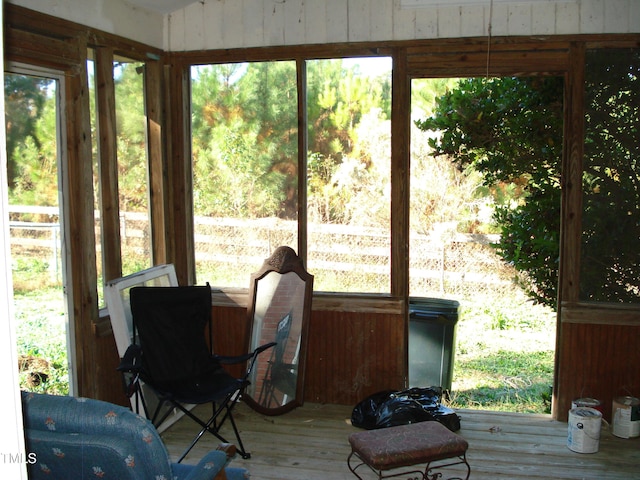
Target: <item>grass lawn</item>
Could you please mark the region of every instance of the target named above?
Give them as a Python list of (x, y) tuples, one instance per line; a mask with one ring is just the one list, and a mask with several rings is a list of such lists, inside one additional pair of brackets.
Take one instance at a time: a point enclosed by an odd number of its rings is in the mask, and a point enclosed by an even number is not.
[(49, 287), (41, 290), (33, 290), (14, 293), (14, 314), (21, 388), (30, 391), (58, 394), (68, 394), (69, 390), (66, 330), (66, 319), (63, 295), (61, 288)]
[(541, 413), (550, 412), (551, 388), (553, 377), (556, 325), (555, 312), (540, 305), (534, 305), (522, 293), (515, 291), (513, 297), (500, 299), (476, 297), (472, 300), (462, 300), (460, 307), (452, 387), (451, 404), (454, 408), (471, 408), (520, 412)]

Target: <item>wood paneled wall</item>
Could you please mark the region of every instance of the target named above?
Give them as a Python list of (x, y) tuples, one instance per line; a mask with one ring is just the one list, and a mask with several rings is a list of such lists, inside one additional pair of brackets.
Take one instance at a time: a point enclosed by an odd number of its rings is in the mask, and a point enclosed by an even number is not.
[(640, 314), (634, 306), (618, 304), (605, 306), (596, 306), (592, 304), (566, 304), (562, 306), (561, 320), (558, 331), (558, 350), (557, 389), (555, 413), (558, 420), (566, 421), (572, 400), (584, 397), (596, 398), (602, 402), (605, 420), (611, 421), (611, 410), (613, 398), (630, 395), (640, 397), (640, 374), (638, 368), (640, 364)]
[(323, 311), (313, 311), (310, 326), (310, 333), (305, 384), (305, 399), (309, 402), (354, 405), (371, 393), (387, 389), (403, 389), (406, 372), (405, 365), (405, 331), (402, 315), (383, 313)]
[(587, 397), (596, 398), (602, 402), (605, 420), (611, 421), (612, 399), (624, 395), (638, 395), (640, 391), (640, 374), (638, 368), (640, 364), (640, 350), (637, 345), (640, 334), (640, 326), (568, 323), (561, 323), (561, 334), (566, 340), (561, 351), (559, 360), (563, 366), (558, 373), (562, 392), (558, 397), (558, 419), (566, 422), (572, 399)]
[[(354, 405), (371, 393), (387, 389), (400, 389), (405, 387), (407, 371), (405, 322), (402, 314), (382, 311), (340, 311), (331, 308), (324, 310), (313, 310), (310, 323), (308, 354), (305, 382), (305, 402)], [(558, 389), (556, 399), (558, 420), (566, 421), (572, 400), (582, 397), (592, 397), (601, 400), (604, 407), (604, 418), (610, 421), (612, 400), (619, 395), (637, 395), (640, 390), (640, 377), (637, 367), (640, 363), (640, 325), (633, 319), (611, 323), (599, 323), (584, 317), (578, 310), (572, 309), (560, 326)], [(241, 304), (231, 305), (212, 306), (214, 322), (214, 351), (221, 355), (239, 355), (245, 352), (248, 344), (249, 325), (246, 308)], [(113, 359), (100, 370), (101, 382), (109, 386), (109, 401), (126, 405), (126, 400), (120, 389), (119, 377), (115, 372), (117, 353), (114, 345), (110, 349), (105, 337), (99, 347), (104, 356)], [(241, 367), (230, 367), (232, 374), (241, 375)], [(607, 322), (608, 312), (601, 311), (601, 322)]]
[[(311, 317), (306, 368), (304, 402), (354, 405), (373, 392), (389, 389), (397, 390), (404, 388), (407, 372), (405, 330), (403, 315), (395, 313), (366, 311), (352, 312), (329, 310), (313, 310)], [(250, 327), (245, 305), (213, 305), (212, 310), (214, 321), (213, 339), (215, 352), (220, 355), (240, 355), (246, 352)], [(98, 367), (101, 383), (108, 387), (100, 398), (128, 407), (128, 402), (122, 390), (120, 376), (116, 371), (118, 356), (112, 336), (99, 338), (100, 357), (110, 359)], [(232, 374), (241, 376), (243, 367), (235, 365), (227, 367)]]
[(113, 334), (106, 336), (100, 336), (93, 333), (90, 344), (95, 351), (95, 362), (90, 373), (94, 379), (97, 386), (94, 392), (89, 393), (80, 393), (77, 395), (88, 396), (127, 407), (131, 406), (129, 400), (126, 396), (122, 376), (117, 370), (120, 360)]
[[(405, 383), (406, 370), (405, 365), (406, 346), (403, 316), (399, 314), (367, 312), (350, 312), (327, 310), (314, 310), (311, 316), (306, 368), (304, 400), (308, 402), (353, 405), (371, 393), (387, 389), (402, 389)], [(245, 307), (214, 306), (214, 349), (218, 354), (231, 355), (243, 353), (246, 348), (249, 325)]]
[[(405, 387), (407, 346), (403, 314), (380, 311), (340, 311), (329, 309), (313, 311), (310, 322), (308, 355), (305, 382), (305, 402), (354, 405), (371, 393), (387, 389), (400, 389)], [(559, 328), (560, 337), (558, 355), (558, 391), (556, 397), (557, 420), (566, 421), (572, 400), (582, 397), (598, 398), (603, 404), (605, 419), (610, 421), (612, 399), (622, 395), (638, 395), (640, 391), (640, 375), (637, 370), (640, 363), (640, 324), (633, 318), (617, 316), (612, 320), (611, 312), (605, 309), (600, 312), (600, 322), (585, 317), (577, 310), (566, 307), (569, 312)], [(246, 347), (249, 326), (245, 307), (239, 306), (213, 306), (215, 324), (215, 348), (217, 353), (232, 355), (242, 353)]]
[[(230, 356), (242, 355), (247, 352), (248, 344), (249, 325), (246, 308), (227, 306), (214, 306), (212, 310), (214, 330), (213, 334), (214, 352), (219, 355)], [(242, 366), (238, 365), (232, 365), (227, 367), (231, 374), (239, 376), (242, 375)]]

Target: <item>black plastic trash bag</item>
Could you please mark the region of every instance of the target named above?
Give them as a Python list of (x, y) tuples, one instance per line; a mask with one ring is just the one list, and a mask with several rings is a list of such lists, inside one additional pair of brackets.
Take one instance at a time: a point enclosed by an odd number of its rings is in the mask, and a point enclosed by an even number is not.
[(357, 404), (352, 413), (351, 422), (353, 426), (369, 430), (379, 428), (376, 426), (377, 422), (377, 414), (378, 410), (383, 403), (388, 400), (395, 391), (390, 390), (374, 393)]
[(440, 387), (429, 387), (425, 388), (414, 388), (403, 391), (384, 391), (373, 394), (361, 401), (353, 410), (351, 421), (354, 426), (366, 429), (375, 429), (426, 421), (438, 421), (454, 432), (460, 430), (460, 420), (458, 415), (450, 408), (443, 406), (440, 402), (442, 391)]

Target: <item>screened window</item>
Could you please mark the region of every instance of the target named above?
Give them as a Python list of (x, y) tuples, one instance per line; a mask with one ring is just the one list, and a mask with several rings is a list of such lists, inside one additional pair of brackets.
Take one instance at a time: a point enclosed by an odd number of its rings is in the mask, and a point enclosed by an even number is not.
[(258, 269), (275, 248), (281, 245), (297, 246), (298, 148), (296, 62), (253, 62), (196, 66), (191, 70), (192, 84), (191, 92), (195, 253), (197, 280), (221, 287), (247, 287), (250, 274)]
[(144, 99), (144, 63), (120, 58), (114, 61), (118, 178), (122, 267), (122, 274), (127, 275), (151, 266), (151, 244), (149, 218), (147, 138)]
[(638, 249), (640, 238), (640, 50), (634, 49), (588, 51), (586, 57), (585, 98), (585, 144), (583, 186), (583, 222), (581, 255), (580, 300), (615, 302), (637, 302), (640, 298), (640, 253)]
[(5, 127), (7, 150), (7, 180), (11, 266), (16, 334), (20, 388), (26, 391), (64, 395), (74, 392), (73, 354), (70, 347), (73, 336), (73, 317), (67, 314), (69, 305), (65, 287), (68, 283), (66, 258), (68, 253), (65, 239), (71, 227), (64, 214), (63, 197), (64, 183), (62, 177), (67, 159), (64, 153), (64, 105), (60, 92), (64, 91), (64, 76), (61, 72), (24, 65), (8, 64), (9, 69), (4, 76)]
[(316, 60), (307, 62), (308, 194), (308, 269), (315, 275), (314, 288), (321, 291), (388, 293), (390, 289), (390, 192), (391, 124), (390, 120), (391, 90), (391, 59), (387, 57)]
[[(315, 289), (345, 292), (390, 292), (390, 123), (391, 59), (340, 59), (307, 61), (306, 110), (302, 115), (306, 118), (308, 147), (305, 172), (299, 172), (298, 129), (297, 74), (295, 62), (255, 62), (197, 66), (192, 67), (192, 136), (195, 245), (197, 278), (221, 287), (246, 287), (249, 276), (278, 245), (298, 246), (299, 214), (306, 214), (307, 268), (315, 274)], [(307, 176), (307, 205), (298, 206), (300, 174)]]
[(101, 232), (102, 228), (101, 224), (100, 207), (100, 187), (99, 164), (98, 146), (99, 144), (97, 126), (96, 85), (95, 60), (95, 52), (90, 48), (88, 51), (87, 70), (89, 91), (91, 134), (93, 173), (94, 197), (94, 206), (96, 258), (96, 270), (98, 277), (98, 303), (101, 308), (105, 306), (103, 286), (103, 260), (102, 255), (103, 251), (101, 243)]
[[(87, 66), (91, 121), (96, 249), (96, 263), (99, 287), (103, 285), (104, 281), (133, 273), (151, 266), (151, 241), (149, 217), (148, 164), (145, 101), (145, 64), (122, 57), (117, 57), (89, 48)], [(98, 287), (99, 305), (104, 306), (104, 290)], [(103, 69), (103, 75), (112, 76), (113, 82), (100, 79), (100, 73)], [(112, 188), (112, 182), (117, 182), (117, 191)]]

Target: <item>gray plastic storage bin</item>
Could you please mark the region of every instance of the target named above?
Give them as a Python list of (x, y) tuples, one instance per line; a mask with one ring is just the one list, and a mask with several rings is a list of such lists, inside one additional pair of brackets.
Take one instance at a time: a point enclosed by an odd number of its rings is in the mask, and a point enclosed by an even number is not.
[(451, 390), (453, 370), (456, 326), (458, 319), (459, 302), (453, 300), (419, 297), (411, 297), (409, 303), (409, 387), (416, 387), (440, 386), (446, 390)]

